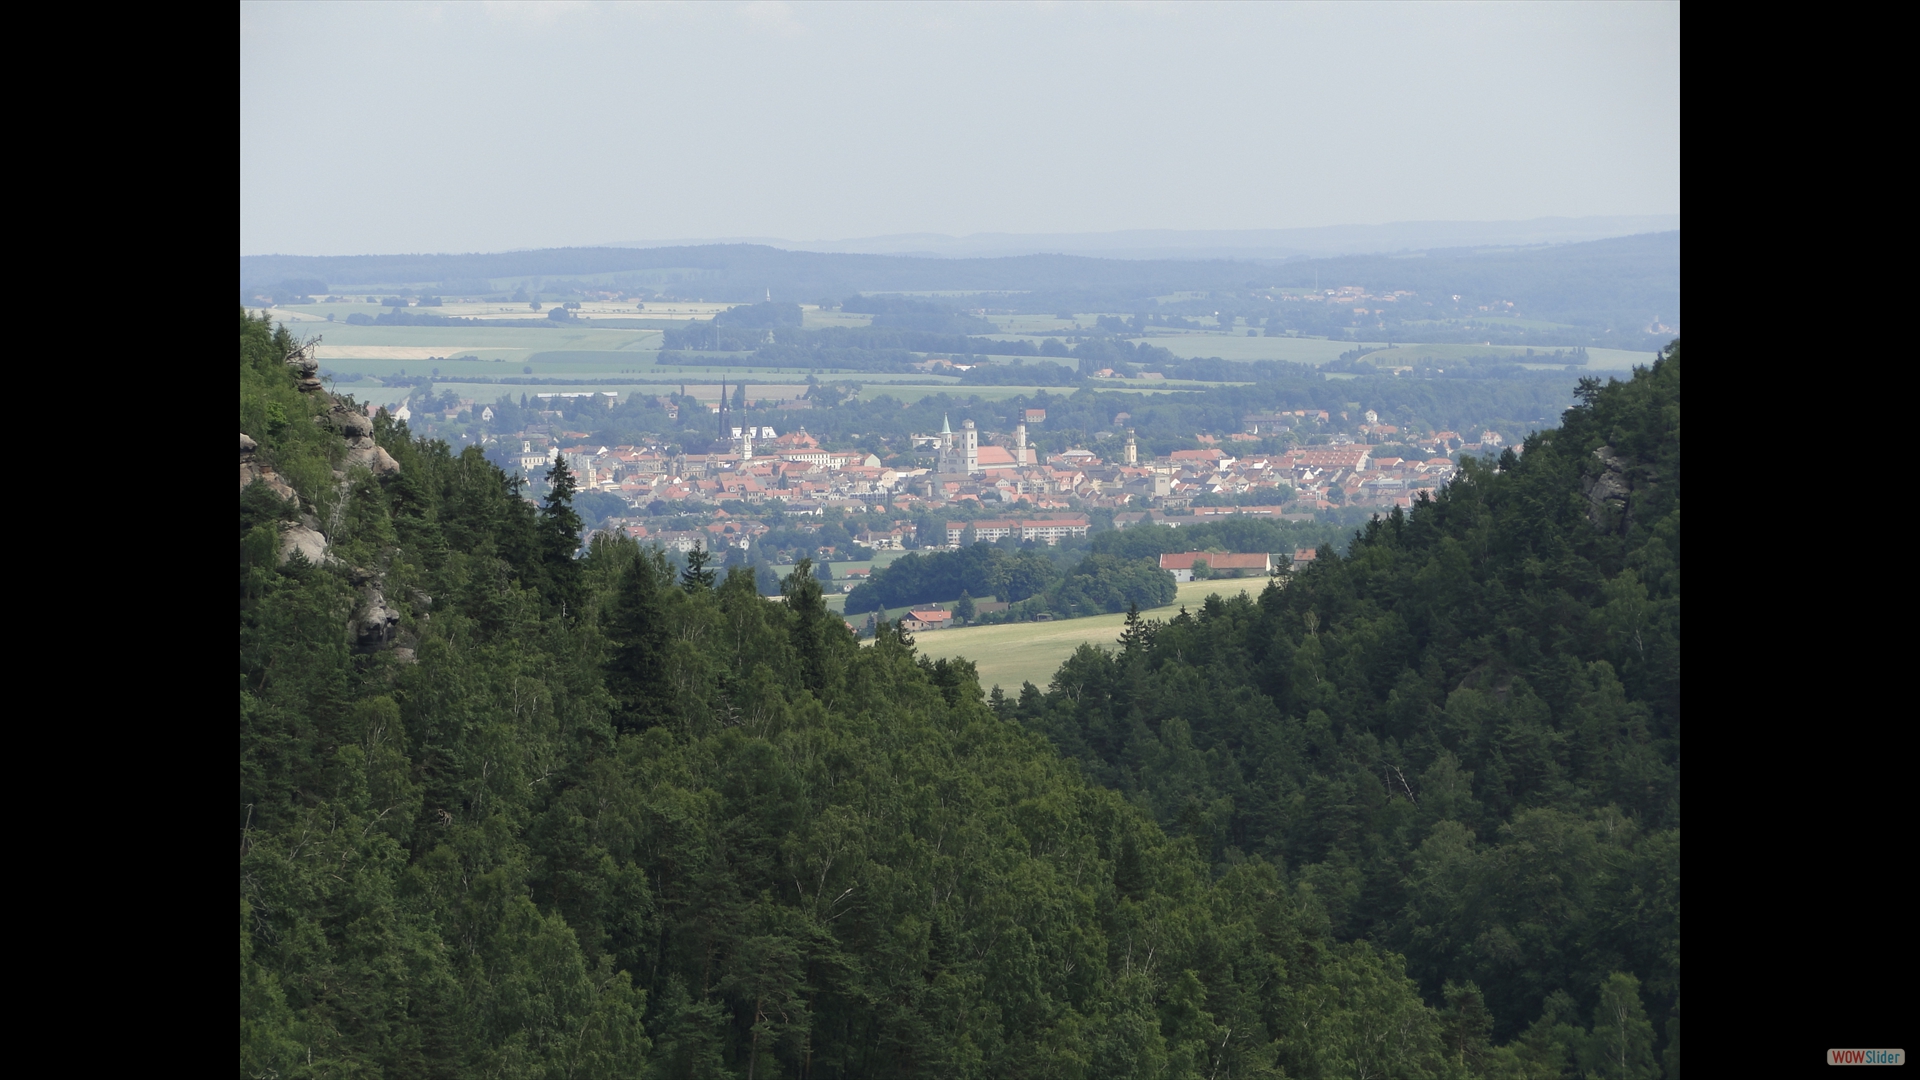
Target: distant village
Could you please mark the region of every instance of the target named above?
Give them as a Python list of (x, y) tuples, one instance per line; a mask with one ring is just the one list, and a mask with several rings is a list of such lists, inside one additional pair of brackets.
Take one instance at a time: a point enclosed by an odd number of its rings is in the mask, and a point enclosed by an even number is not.
[[(1434, 491), (1453, 476), (1459, 455), (1498, 453), (1506, 444), (1499, 432), (1482, 430), (1471, 444), (1455, 431), (1409, 434), (1370, 411), (1336, 418), (1321, 410), (1246, 414), (1237, 433), (1197, 435), (1199, 446), (1155, 457), (1141, 453), (1125, 412), (1113, 417), (1125, 440), (1117, 461), (1075, 447), (1043, 455), (1029, 441), (1030, 429), (1045, 429), (1046, 409), (1021, 411), (1010, 432), (983, 433), (970, 418), (909, 439), (921, 467), (888, 466), (869, 451), (827, 449), (803, 427), (727, 426), (732, 446), (722, 453), (683, 453), (662, 445), (601, 446), (579, 441), (588, 435), (542, 427), (500, 437), (521, 473), (537, 478), (563, 457), (580, 488), (618, 496), (634, 513), (606, 524), (673, 550), (750, 548), (770, 527), (753, 519), (777, 507), (785, 517), (821, 516), (833, 509), (872, 522), (852, 540), (875, 551), (947, 546), (1011, 538), (1050, 544), (1089, 533), (1092, 511), (1119, 528), (1148, 524), (1172, 527), (1234, 514), (1306, 521), (1333, 508), (1409, 509), (1421, 491)], [(1327, 432), (1313, 443), (1273, 452), (1255, 448), (1295, 428)], [(662, 528), (660, 522), (691, 510), (712, 521), (697, 529)], [(915, 523), (950, 514), (942, 534), (923, 536)], [(1376, 455), (1382, 445), (1417, 449), (1416, 457)], [(460, 402), (479, 419), (491, 421), (491, 408)], [(406, 405), (399, 405), (394, 418), (413, 419)]]

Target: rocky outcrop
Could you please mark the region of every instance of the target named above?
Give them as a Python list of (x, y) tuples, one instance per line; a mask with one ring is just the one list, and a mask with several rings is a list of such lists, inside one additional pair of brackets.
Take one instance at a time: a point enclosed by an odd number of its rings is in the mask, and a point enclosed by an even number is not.
[(283, 564), (290, 560), (297, 550), (309, 563), (320, 565), (329, 561), (328, 542), (324, 534), (310, 525), (302, 523), (286, 527), (281, 533), (281, 549), (279, 561)]
[(348, 449), (345, 463), (349, 467), (367, 468), (377, 475), (398, 474), (400, 467), (385, 449), (378, 446), (373, 437), (373, 423), (365, 414), (336, 403), (326, 416), (326, 421), (346, 442)]
[[(291, 353), (286, 362), (301, 393), (322, 393), (318, 403), (328, 407), (313, 420), (338, 435), (346, 445), (344, 468), (335, 472), (344, 495), (348, 470), (358, 467), (383, 476), (399, 473), (400, 465), (374, 438), (374, 423), (365, 413), (327, 396), (318, 375), (319, 363), (314, 355), (316, 340)], [(356, 566), (348, 570), (348, 580), (359, 592), (348, 627), (354, 652), (364, 655), (392, 650), (404, 663), (414, 661), (413, 641), (403, 641), (402, 612), (386, 597), (384, 574)], [(284, 564), (298, 554), (311, 564), (340, 564), (329, 552), (329, 541), (322, 523), (308, 514), (295, 523), (281, 525), (279, 561)], [(244, 491), (252, 483), (267, 483), (281, 498), (297, 502), (296, 492), (257, 458), (257, 442), (241, 433), (241, 486)], [(422, 593), (415, 596), (416, 607), (423, 611), (432, 601)], [(346, 504), (343, 498), (336, 509), (336, 519)]]
[[(309, 562), (318, 565), (329, 561), (327, 537), (315, 527), (317, 523), (309, 517), (298, 523), (282, 525), (278, 562), (285, 565), (297, 551)], [(265, 484), (276, 496), (298, 507), (296, 492), (275, 474), (273, 469), (256, 460), (257, 443), (244, 433), (240, 433), (240, 488), (243, 492), (254, 483)]]
[(319, 362), (314, 354), (316, 341), (307, 346), (296, 350), (289, 355), (286, 363), (294, 372), (298, 389), (303, 393), (313, 393), (323, 390), (323, 384), (317, 376)]
[(257, 482), (265, 483), (280, 498), (288, 500), (295, 498), (294, 490), (277, 476), (273, 469), (259, 463), (256, 459), (257, 443), (246, 434), (240, 433), (240, 488), (243, 492), (250, 485)]
[(349, 572), (349, 580), (362, 591), (351, 626), (354, 651), (361, 654), (379, 652), (394, 646), (400, 630), (401, 614), (388, 600), (384, 592), (383, 576), (356, 566)]
[(1581, 488), (1588, 502), (1587, 516), (1590, 523), (1601, 531), (1624, 531), (1630, 523), (1632, 486), (1627, 474), (1626, 465), (1609, 445), (1594, 450), (1593, 456), (1598, 465), (1597, 470), (1585, 473), (1581, 479)]
[(400, 470), (400, 466), (388, 453), (384, 448), (376, 446), (366, 449), (350, 449), (346, 461), (351, 466), (365, 467), (377, 475), (397, 474)]

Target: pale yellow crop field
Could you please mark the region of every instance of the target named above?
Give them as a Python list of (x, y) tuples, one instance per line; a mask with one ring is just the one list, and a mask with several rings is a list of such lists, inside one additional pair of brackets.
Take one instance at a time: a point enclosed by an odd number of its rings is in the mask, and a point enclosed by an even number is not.
[[(317, 348), (318, 358), (324, 361), (339, 359), (392, 360), (414, 360), (449, 359), (465, 351), (493, 348), (481, 345), (414, 346), (356, 344), (330, 345), (323, 341)], [(534, 350), (524, 349), (492, 349), (496, 352), (509, 353), (528, 353)]]
[[(935, 659), (959, 656), (976, 663), (982, 688), (998, 685), (1011, 695), (1027, 680), (1044, 690), (1060, 665), (1083, 643), (1109, 648), (1115, 647), (1126, 621), (1123, 613), (1041, 623), (1023, 623), (937, 631), (914, 635), (918, 652)], [(1265, 579), (1190, 582), (1178, 585), (1175, 603), (1143, 614), (1163, 621), (1176, 615), (1182, 605), (1195, 610), (1209, 594), (1234, 595), (1245, 592), (1254, 597), (1265, 587)]]
[(253, 309), (255, 314), (266, 314), (276, 323), (294, 324), (313, 323), (326, 324), (329, 320), (323, 316), (281, 307), (274, 307), (267, 309)]

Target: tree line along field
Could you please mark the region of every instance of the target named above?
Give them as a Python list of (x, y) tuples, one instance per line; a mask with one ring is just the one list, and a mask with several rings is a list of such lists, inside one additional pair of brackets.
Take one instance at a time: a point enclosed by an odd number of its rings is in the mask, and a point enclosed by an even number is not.
[[(346, 313), (377, 314), (389, 309), (367, 304), (312, 304), (272, 309), (276, 318), (294, 323), (301, 332), (324, 334), (323, 356), (335, 370), (376, 376), (397, 369), (370, 362), (379, 356), (356, 356), (355, 347), (415, 347), (448, 349), (450, 355), (476, 354), (483, 361), (521, 362), (544, 351), (572, 353), (658, 351), (660, 330), (592, 326), (591, 315), (580, 323), (557, 327), (489, 326), (484, 322), (455, 326), (374, 326), (345, 324)], [(1158, 332), (1131, 340), (1160, 345), (1183, 357), (1217, 356), (1229, 360), (1271, 359), (1310, 364), (1327, 363), (1356, 344), (1315, 338), (1245, 337), (1242, 332)], [(993, 340), (1038, 340), (1039, 335), (1067, 335), (1090, 330), (1104, 312), (1079, 313), (1069, 320), (1052, 317), (987, 315), (1002, 331), (980, 335)], [(871, 315), (824, 310), (815, 305), (801, 305), (805, 328), (869, 325)], [(460, 305), (420, 310), (459, 318)], [(539, 318), (538, 312), (522, 311), (517, 315)]]
[[(338, 389), (371, 404), (391, 406), (432, 384), (442, 409), (464, 399), (482, 405), (539, 393), (611, 393), (623, 404), (651, 399), (690, 384), (749, 383), (754, 402), (798, 396), (813, 378), (838, 384), (832, 398), (840, 401), (857, 383), (859, 400), (890, 399), (912, 407), (936, 398), (993, 409), (998, 403), (1092, 390), (1174, 405), (1183, 419), (1170, 431), (1165, 408), (1139, 428), (1145, 437), (1192, 439), (1201, 431), (1223, 434), (1239, 428), (1239, 414), (1222, 390), (1247, 385), (1231, 378), (1241, 372), (1275, 396), (1313, 397), (1326, 384), (1303, 359), (1322, 361), (1333, 349), (1338, 378), (1380, 374), (1375, 365), (1405, 359), (1453, 370), (1459, 346), (1407, 346), (1364, 355), (1373, 346), (1289, 336), (1255, 337), (1193, 329), (1196, 320), (1168, 317), (1139, 337), (1113, 336), (1117, 315), (1039, 316), (918, 311), (909, 301), (879, 297), (844, 301), (876, 311), (827, 311), (817, 306), (760, 304), (728, 309), (706, 322), (666, 331), (570, 321), (544, 326), (468, 324), (437, 326), (302, 323), (299, 330), (324, 334), (319, 356)], [(1068, 336), (1061, 339), (1021, 340), (1020, 345), (1052, 356), (994, 356), (985, 367), (956, 376), (913, 370), (914, 357), (940, 354), (882, 347), (890, 343), (924, 349), (946, 340), (957, 347), (983, 341), (973, 330), (1043, 324)], [(1518, 347), (1484, 346), (1460, 364), (1467, 378), (1449, 387), (1423, 377), (1399, 386), (1421, 399), (1538, 397), (1547, 387), (1523, 387), (1520, 368), (1499, 357), (1526, 358)], [(872, 430), (873, 417), (858, 421), (841, 407), (800, 413), (765, 409), (757, 420), (784, 430), (805, 425), (820, 435)], [(661, 416), (609, 438), (596, 427), (575, 425), (609, 446), (665, 434), (669, 441), (702, 442), (697, 405), (673, 427)], [(1417, 416), (1442, 428), (1490, 422), (1502, 430), (1531, 423), (1548, 412), (1502, 407)], [(753, 320), (777, 309), (781, 325), (816, 337), (759, 352), (754, 343), (777, 332)], [(1180, 360), (1167, 344), (1195, 354), (1276, 349), (1295, 359)], [(1110, 415), (1142, 409), (1116, 401), (1107, 417), (1077, 416), (1077, 446), (1111, 425)], [(829, 316), (874, 320), (876, 331), (804, 327), (808, 319)], [(1039, 433), (1049, 451), (1065, 449), (1076, 438), (1063, 423)], [(1340, 391), (1340, 398), (1395, 397), (1396, 389), (1376, 382), (1377, 393)], [(1215, 392), (1205, 419), (1191, 415), (1204, 399), (1195, 390)], [(1095, 378), (1108, 365), (1142, 378)], [(450, 426), (443, 433), (454, 441), (483, 434)], [(331, 305), (300, 305), (306, 318)], [(921, 318), (946, 329), (914, 329)], [(858, 337), (871, 345), (836, 345)]]
[[(1116, 644), (1128, 616), (1123, 613), (1050, 621), (948, 629), (915, 635), (916, 646), (922, 655), (937, 659), (964, 659), (975, 664), (981, 687), (999, 686), (1010, 695), (1017, 694), (1022, 683), (1031, 682), (1043, 689), (1064, 661), (1084, 644), (1110, 649)], [(1183, 607), (1197, 608), (1209, 596), (1257, 595), (1265, 585), (1263, 580), (1188, 581), (1176, 585), (1176, 598), (1171, 604), (1141, 612), (1143, 617), (1165, 620), (1174, 616)], [(951, 604), (933, 605), (949, 609)]]
[[(428, 374), (437, 365), (445, 382), (458, 383), (463, 375), (482, 385), (503, 375), (579, 381), (613, 377), (667, 377), (713, 366), (693, 357), (665, 366), (658, 364), (662, 330), (592, 325), (602, 314), (619, 314), (612, 305), (583, 305), (589, 315), (582, 322), (556, 327), (488, 326), (484, 322), (457, 326), (366, 326), (340, 322), (348, 313), (377, 314), (385, 308), (361, 303), (294, 305), (274, 310), (285, 318), (298, 319), (301, 332), (325, 336), (321, 354), (329, 370), (341, 375), (380, 378)], [(1250, 336), (1239, 326), (1234, 331), (1156, 329), (1121, 340), (1164, 348), (1182, 359), (1215, 357), (1232, 362), (1275, 361), (1319, 366), (1352, 351), (1389, 348), (1386, 342), (1352, 342), (1313, 337)], [(1060, 317), (991, 314), (985, 317), (1002, 331), (981, 336), (995, 340), (1035, 340), (1035, 335), (1083, 333), (1107, 312)], [(1393, 351), (1412, 350), (1377, 362), (1443, 362), (1473, 356), (1502, 356), (1527, 365), (1526, 348), (1508, 345), (1401, 345)], [(805, 328), (869, 325), (872, 315), (801, 305)], [(1626, 350), (1589, 349), (1589, 368), (1624, 369), (1646, 361), (1646, 355)], [(727, 304), (649, 304), (671, 318), (709, 317)], [(737, 374), (764, 377), (770, 382), (803, 381), (805, 368), (742, 367)], [(469, 308), (537, 318), (537, 313), (501, 304), (473, 305), (451, 304), (428, 312), (456, 317)], [(860, 372), (866, 381), (898, 381), (929, 388), (948, 384), (946, 379)], [(1219, 384), (1193, 381), (1171, 381), (1160, 389)], [(423, 373), (419, 364), (429, 355), (443, 358)]]
[[(325, 371), (340, 379), (338, 390), (377, 405), (393, 405), (409, 396), (412, 384), (425, 377), (437, 387), (486, 404), (502, 395), (546, 391), (631, 393), (644, 386), (668, 387), (726, 376), (731, 385), (744, 381), (768, 388), (755, 399), (798, 397), (812, 370), (802, 368), (717, 365), (696, 354), (683, 354), (684, 363), (659, 364), (659, 331), (569, 327), (557, 330), (509, 327), (372, 327), (306, 322), (299, 330), (322, 338), (320, 353)], [(830, 367), (818, 369), (818, 377), (842, 377), (869, 386), (868, 398), (884, 393), (909, 404), (934, 394), (958, 392), (990, 402), (1061, 388), (1020, 384), (961, 386), (960, 379), (931, 375), (839, 371)], [(1222, 384), (1189, 380), (1161, 380), (1149, 386), (1116, 382), (1101, 388), (1151, 395)], [(387, 387), (379, 380), (405, 379), (406, 385)], [(1030, 364), (1048, 363), (1043, 358), (1027, 358)]]

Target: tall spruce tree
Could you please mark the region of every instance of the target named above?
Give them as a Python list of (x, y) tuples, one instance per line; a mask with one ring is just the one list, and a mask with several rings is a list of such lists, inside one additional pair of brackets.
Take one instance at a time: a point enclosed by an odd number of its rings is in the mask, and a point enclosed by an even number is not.
[(638, 552), (620, 576), (618, 588), (606, 612), (604, 630), (611, 646), (605, 686), (616, 703), (615, 725), (622, 731), (638, 731), (666, 721), (672, 712), (671, 687), (669, 676), (670, 630), (668, 624), (668, 586), (672, 573), (659, 549)]
[(716, 572), (709, 568), (712, 556), (704, 547), (695, 546), (687, 554), (686, 566), (681, 573), (681, 582), (684, 589), (689, 592), (713, 588), (716, 578)]
[(802, 558), (782, 584), (782, 591), (793, 619), (791, 637), (800, 665), (801, 684), (807, 689), (819, 694), (827, 688), (829, 676), (830, 633), (839, 622), (825, 608), (821, 583), (814, 573), (811, 560)]
[(577, 557), (580, 547), (583, 522), (572, 506), (578, 486), (563, 454), (559, 454), (546, 475), (548, 491), (538, 516), (541, 557), (562, 608), (578, 612), (581, 596), (581, 576)]

